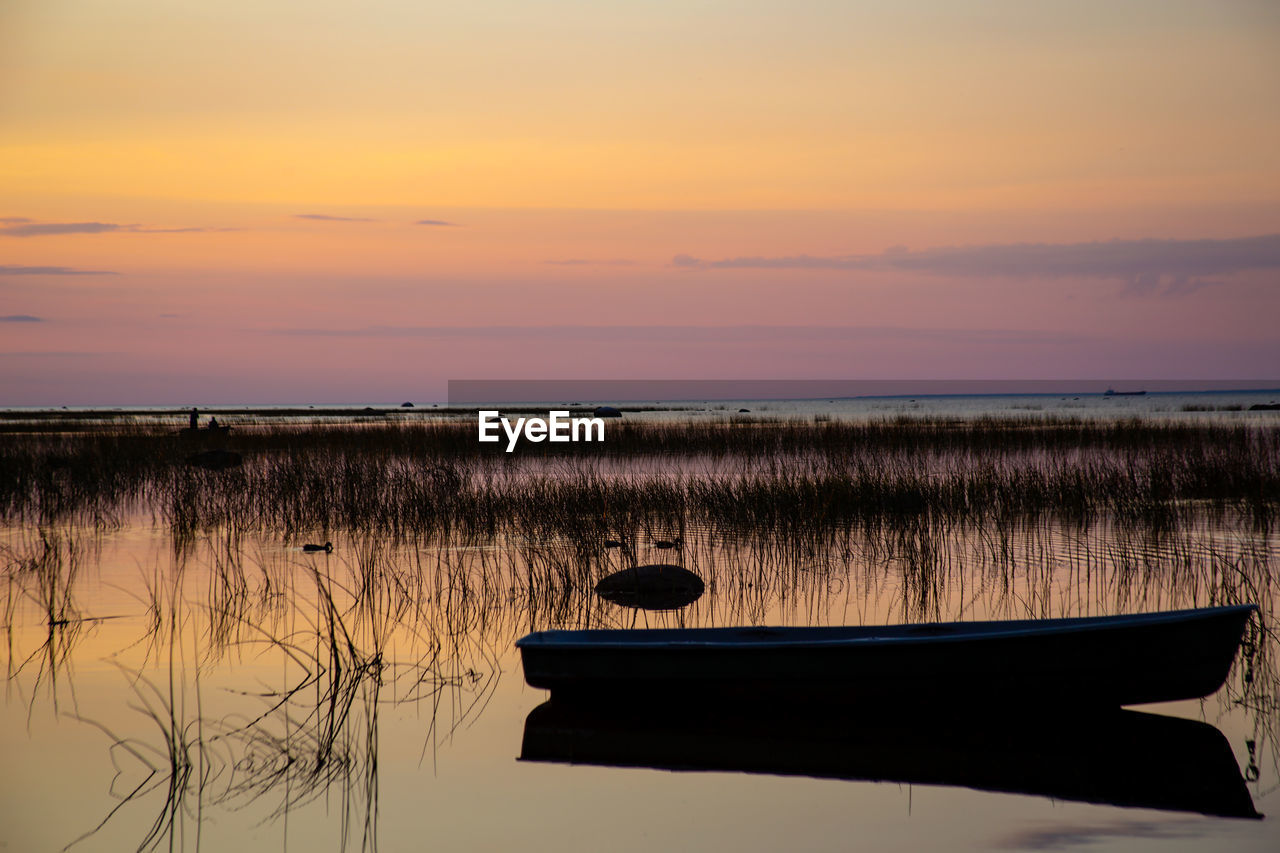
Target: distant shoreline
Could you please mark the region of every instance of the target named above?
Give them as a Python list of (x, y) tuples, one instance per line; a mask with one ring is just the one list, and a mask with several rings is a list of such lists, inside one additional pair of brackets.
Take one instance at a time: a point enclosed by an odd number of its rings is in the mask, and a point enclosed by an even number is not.
[[(869, 394), (825, 394), (809, 396), (760, 396), (738, 397), (698, 396), (664, 399), (622, 396), (596, 399), (586, 396), (541, 399), (479, 400), (452, 404), (448, 402), (418, 402), (408, 406), (394, 403), (301, 404), (222, 404), (194, 406), (200, 415), (227, 415), (281, 417), (351, 417), (394, 414), (407, 415), (474, 415), (478, 410), (496, 407), (511, 413), (539, 413), (554, 408), (580, 413), (599, 405), (610, 405), (625, 412), (684, 411), (728, 403), (765, 405), (918, 400), (949, 401), (971, 399), (1030, 398), (1043, 399), (1124, 397), (1140, 390), (1147, 397), (1258, 395), (1280, 395), (1280, 384), (1261, 384), (1257, 387), (1173, 389), (1148, 387), (1160, 383), (1125, 382), (1122, 394), (1108, 395), (1099, 390), (929, 392)], [(26, 406), (22, 405), (0, 406), (0, 419), (98, 418), (187, 416), (193, 406), (189, 403), (169, 405)]]
[[(309, 419), (322, 418), (372, 418), (398, 414), (406, 419), (423, 420), (422, 416), (475, 416), (484, 405), (459, 407), (438, 405), (407, 408), (395, 406), (295, 408), (291, 407), (196, 407), (200, 418), (236, 416)], [(190, 415), (191, 407), (160, 407), (143, 409), (100, 408), (48, 409), (0, 409), (0, 421), (29, 420), (81, 420), (143, 418), (168, 418), (185, 419)], [(594, 407), (549, 404), (540, 406), (525, 405), (500, 407), (505, 414), (545, 414), (549, 408), (563, 408), (575, 414), (590, 415)], [(621, 406), (614, 407), (624, 412), (663, 411), (687, 411), (687, 406)]]

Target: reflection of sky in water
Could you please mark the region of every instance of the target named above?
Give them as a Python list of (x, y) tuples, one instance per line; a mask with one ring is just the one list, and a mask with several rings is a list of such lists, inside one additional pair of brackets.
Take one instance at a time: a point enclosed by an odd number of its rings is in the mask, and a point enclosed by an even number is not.
[[(1131, 848), (1136, 845), (1270, 849), (1272, 823), (1245, 823), (942, 787), (719, 773), (690, 773), (517, 762), (525, 717), (546, 695), (525, 686), (512, 642), (528, 630), (553, 627), (849, 624), (1138, 612), (1208, 603), (1215, 570), (1236, 566), (1258, 584), (1273, 615), (1277, 591), (1265, 581), (1278, 542), (1206, 525), (1153, 538), (1100, 523), (1086, 531), (1045, 523), (1018, 530), (1007, 544), (957, 529), (925, 542), (851, 534), (803, 554), (757, 541), (711, 541), (704, 532), (688, 531), (681, 562), (708, 580), (708, 594), (679, 614), (621, 610), (582, 591), (532, 590), (521, 578), (577, 559), (572, 543), (517, 541), (396, 546), (336, 536), (334, 555), (310, 555), (263, 536), (203, 541), (180, 557), (164, 533), (137, 519), (116, 531), (56, 533), (63, 577), (75, 573), (70, 596), (10, 573), (9, 668), (2, 737), (8, 771), (0, 782), (4, 836), (14, 850), (58, 848), (92, 829), (118, 805), (120, 810), (75, 849), (132, 849), (152, 831), (157, 844), (216, 850), (252, 846), (328, 849), (375, 840), (385, 850), (432, 842), (449, 848), (630, 849), (738, 846), (745, 849), (866, 845), (869, 849), (972, 846)], [(1269, 681), (1262, 671), (1247, 688), (1240, 662), (1223, 690), (1208, 699), (1143, 709), (1206, 720), (1223, 731), (1243, 768), (1248, 740), (1255, 740), (1260, 778), (1248, 788), (1265, 814), (1277, 788), (1273, 717), (1233, 703)], [(16, 555), (44, 548), (31, 530), (8, 530), (4, 542)], [(172, 784), (168, 737), (191, 768)], [(46, 627), (49, 609), (66, 617), (121, 617)], [(621, 557), (607, 551), (593, 571), (606, 574)], [(641, 561), (669, 556), (640, 543)]]
[[(163, 521), (138, 508), (105, 528), (52, 526), (0, 529), (5, 591), (6, 697), (0, 717), (0, 840), (15, 850), (58, 849), (84, 835), (76, 850), (134, 849), (145, 840), (177, 849), (413, 849), (430, 844), (449, 849), (857, 848), (1155, 849), (1274, 849), (1274, 822), (1247, 822), (930, 785), (518, 762), (527, 717), (546, 695), (524, 685), (514, 641), (528, 631), (552, 627), (687, 627), (747, 624), (827, 625), (1097, 615), (1256, 600), (1273, 628), (1280, 597), (1273, 575), (1280, 539), (1227, 512), (1156, 532), (1098, 518), (1083, 527), (1046, 520), (976, 529), (949, 522), (852, 529), (798, 544), (753, 532), (639, 523), (629, 544), (638, 562), (679, 562), (706, 580), (707, 593), (679, 613), (618, 609), (564, 577), (601, 577), (626, 565), (627, 549), (598, 550), (526, 526), (490, 537), (461, 531), (397, 543), (328, 531), (335, 553), (307, 554), (276, 536), (215, 530), (178, 549)], [(1111, 416), (1144, 413), (1179, 419), (1266, 422), (1275, 412), (1183, 411), (1184, 407), (1246, 407), (1277, 395), (1263, 393), (1102, 398), (1004, 397), (785, 402), (725, 401), (679, 412), (628, 413), (634, 419), (724, 419), (747, 407), (753, 416), (788, 418), (991, 414)], [(1240, 768), (1257, 769), (1247, 788), (1261, 813), (1277, 811), (1276, 652), (1273, 633), (1249, 660), (1242, 654), (1224, 689), (1207, 699), (1141, 709), (1207, 722), (1222, 730)], [(750, 474), (758, 461), (727, 457), (597, 459), (533, 458), (474, 463), (494, 484), (517, 491), (528, 477)], [(1035, 450), (989, 457), (931, 451), (913, 464), (932, 477), (975, 464), (1035, 466)], [(683, 548), (659, 551), (654, 541), (683, 533)], [(1054, 722), (1031, 738), (1055, 738)]]

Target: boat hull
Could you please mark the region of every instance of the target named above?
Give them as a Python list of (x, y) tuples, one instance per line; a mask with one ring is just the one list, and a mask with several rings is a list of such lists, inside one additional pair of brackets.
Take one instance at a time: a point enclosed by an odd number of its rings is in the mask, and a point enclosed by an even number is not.
[(552, 631), (530, 634), (518, 642), (528, 683), (568, 700), (593, 700), (627, 694), (648, 698), (696, 695), (739, 695), (755, 699), (808, 697), (862, 701), (890, 697), (895, 700), (1018, 701), (1110, 707), (1204, 697), (1218, 690), (1226, 679), (1253, 605), (1125, 616), (1003, 622), (948, 623), (851, 628), (747, 628), (620, 631)]

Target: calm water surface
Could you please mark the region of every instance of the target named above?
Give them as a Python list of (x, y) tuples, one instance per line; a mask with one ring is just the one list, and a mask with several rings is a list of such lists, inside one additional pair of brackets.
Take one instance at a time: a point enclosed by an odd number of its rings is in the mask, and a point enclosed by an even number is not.
[[(7, 556), (42, 561), (7, 573), (7, 680), (0, 743), (8, 773), (0, 774), (0, 838), (11, 850), (244, 849), (579, 849), (991, 849), (1276, 849), (1276, 824), (934, 785), (724, 772), (690, 772), (520, 761), (526, 718), (547, 696), (524, 685), (513, 643), (523, 632), (550, 627), (770, 624), (848, 624), (1136, 612), (1210, 603), (1215, 572), (1244, 570), (1275, 613), (1275, 538), (1203, 527), (1191, 533), (1135, 536), (1099, 524), (1084, 532), (1040, 524), (1003, 543), (964, 529), (927, 543), (891, 545), (852, 533), (822, 549), (790, 552), (753, 541), (716, 541), (690, 530), (680, 556), (638, 545), (642, 562), (678, 559), (708, 580), (709, 593), (682, 612), (652, 613), (617, 608), (583, 591), (544, 594), (517, 580), (572, 558), (565, 542), (400, 543), (342, 539), (331, 554), (309, 554), (264, 537), (205, 537), (176, 546), (167, 530), (140, 516), (116, 530), (13, 528), (3, 536)], [(1240, 659), (1224, 691), (1208, 699), (1142, 709), (1210, 723), (1224, 734), (1248, 795), (1259, 813), (1275, 812), (1278, 800), (1274, 696), (1267, 672)], [(763, 734), (786, 743), (802, 725), (793, 720)], [(905, 754), (919, 754), (910, 727), (898, 732)], [(609, 551), (599, 555), (601, 575), (622, 557)], [(1051, 723), (1040, 737), (1061, 737), (1061, 723)]]
[[(100, 528), (67, 522), (0, 527), (0, 556), (6, 677), (0, 724), (0, 850), (452, 850), (863, 849), (1276, 850), (1280, 845), (1276, 821), (1204, 816), (1192, 804), (1230, 800), (1267, 815), (1280, 812), (1276, 632), (1280, 601), (1280, 534), (1226, 512), (1168, 529), (1109, 521), (853, 526), (795, 540), (733, 531), (641, 525), (630, 553), (566, 539), (537, 539), (538, 525), (515, 526), (523, 535), (441, 531), (400, 540), (330, 531), (289, 538), (216, 526), (178, 536), (151, 507), (136, 506)], [(880, 708), (876, 725), (809, 708), (789, 715), (738, 709), (719, 726), (696, 709), (673, 706), (662, 719), (596, 719), (578, 740), (547, 737), (543, 692), (525, 686), (514, 641), (543, 628), (876, 624), (1133, 613), (1254, 601), (1263, 609), (1223, 689), (1207, 699), (1140, 709), (1213, 727), (1138, 718), (1129, 742), (1113, 728), (1097, 742), (1079, 740), (1084, 721), (1055, 709), (1012, 710), (986, 727), (955, 729), (952, 708)], [(854, 401), (834, 415), (964, 414), (1130, 410), (1137, 414), (1199, 419), (1192, 402), (1154, 396), (1113, 400)], [(679, 612), (648, 612), (612, 606), (574, 578), (601, 577), (633, 561), (680, 563), (706, 580), (707, 594)], [(751, 462), (692, 458), (603, 462), (599, 473), (717, 476), (749, 470)], [(1060, 766), (1078, 744), (1092, 778), (1134, 780), (1071, 793)], [(743, 403), (756, 414), (787, 417), (822, 414), (820, 403)], [(686, 743), (708, 770), (669, 771), (671, 743)], [(1186, 796), (1181, 811), (1113, 804), (1161, 802), (1162, 785)], [(549, 460), (540, 474), (575, 476), (577, 463)], [(301, 542), (333, 539), (333, 553), (303, 553)], [(1253, 421), (1276, 413), (1218, 412), (1212, 418)], [(496, 475), (517, 493), (524, 468)], [(655, 540), (684, 534), (677, 550), (657, 550)], [(685, 418), (725, 416), (720, 403)], [(941, 474), (952, 462), (939, 455), (927, 463)], [(968, 786), (1039, 791), (1001, 794)], [(1254, 402), (1214, 397), (1214, 406)]]

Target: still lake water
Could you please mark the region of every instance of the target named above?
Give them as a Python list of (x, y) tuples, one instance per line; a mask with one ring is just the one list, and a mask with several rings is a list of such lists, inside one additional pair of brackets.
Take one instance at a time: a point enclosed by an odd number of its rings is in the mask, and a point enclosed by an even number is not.
[[(821, 761), (783, 774), (645, 768), (521, 760), (529, 715), (548, 697), (524, 684), (514, 641), (529, 631), (555, 627), (694, 627), (745, 624), (836, 625), (1130, 613), (1207, 605), (1244, 579), (1269, 620), (1280, 612), (1279, 537), (1213, 518), (1173, 533), (1041, 522), (999, 532), (956, 526), (904, 538), (850, 531), (802, 548), (688, 528), (679, 552), (656, 550), (651, 536), (635, 545), (640, 562), (680, 562), (707, 580), (707, 594), (680, 612), (647, 612), (617, 608), (583, 589), (567, 593), (527, 582), (581, 556), (571, 542), (463, 537), (397, 543), (333, 533), (333, 553), (306, 553), (276, 537), (220, 531), (175, 542), (170, 529), (142, 507), (115, 528), (16, 526), (0, 530), (4, 574), (6, 691), (0, 723), (0, 850), (415, 850), (419, 849), (630, 850), (1209, 849), (1276, 850), (1280, 839), (1274, 818), (1251, 820), (966, 788), (983, 769), (1008, 775), (1013, 764), (1052, 779), (1052, 744), (1071, 741), (1070, 724), (1022, 710), (1003, 723), (1028, 732), (1026, 748), (999, 756), (938, 738), (951, 709), (936, 708), (934, 721), (886, 728), (901, 743), (869, 773), (855, 755), (842, 777)], [(1239, 657), (1224, 689), (1204, 700), (1143, 707), (1145, 712), (1204, 722), (1220, 730), (1232, 767), (1200, 782), (1209, 790), (1243, 790), (1263, 815), (1280, 811), (1274, 647)], [(742, 766), (769, 769), (829, 738), (861, 749), (875, 746), (876, 735), (819, 715), (754, 720), (737, 734)], [(1160, 740), (1089, 757), (1101, 775), (1130, 771), (1162, 748)], [(617, 550), (590, 555), (597, 576), (622, 566)], [(688, 738), (734, 736), (728, 724), (684, 731)], [(1143, 783), (1125, 784), (1129, 800), (1143, 802)], [(1187, 744), (1174, 737), (1167, 750), (1179, 756)]]

